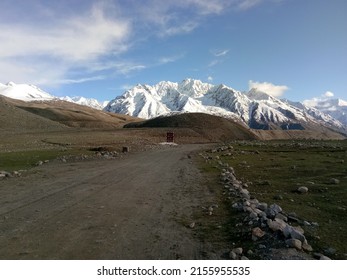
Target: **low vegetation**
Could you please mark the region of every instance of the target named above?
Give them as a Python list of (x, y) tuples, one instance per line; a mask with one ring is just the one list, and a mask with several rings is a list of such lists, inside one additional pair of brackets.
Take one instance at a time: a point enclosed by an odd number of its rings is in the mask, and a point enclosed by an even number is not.
[[(220, 160), (234, 168), (237, 177), (248, 184), (248, 189), (252, 195), (260, 201), (270, 204), (276, 203), (280, 205), (286, 213), (293, 213), (302, 220), (307, 222), (306, 225), (301, 225), (304, 229), (309, 242), (316, 251), (325, 253), (335, 259), (347, 259), (347, 244), (345, 240), (347, 228), (346, 222), (347, 218), (347, 141), (309, 141), (298, 140), (294, 141), (241, 141), (230, 143), (227, 151), (215, 151), (211, 156), (212, 164), (200, 162), (201, 170), (217, 178), (219, 169), (215, 168)], [(240, 229), (233, 227), (235, 220), (229, 226), (230, 234), (234, 237), (230, 237), (235, 243), (238, 238), (246, 238)], [(305, 187), (309, 190), (303, 194), (297, 191), (301, 187)], [(229, 215), (234, 215), (231, 209)], [(232, 220), (231, 216), (225, 220)], [(313, 224), (317, 226), (307, 226)]]

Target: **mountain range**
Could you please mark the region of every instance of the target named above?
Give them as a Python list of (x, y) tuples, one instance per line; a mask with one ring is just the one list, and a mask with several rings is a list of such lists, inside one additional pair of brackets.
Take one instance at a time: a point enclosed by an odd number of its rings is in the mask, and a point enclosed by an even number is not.
[(266, 130), (274, 129), (287, 130), (304, 130), (308, 128), (322, 126), (341, 132), (346, 133), (347, 119), (346, 115), (347, 109), (347, 101), (331, 99), (313, 104), (296, 102), (278, 99), (266, 93), (253, 88), (248, 92), (241, 92), (225, 85), (214, 85), (191, 79), (186, 79), (179, 83), (163, 81), (153, 86), (139, 84), (109, 102), (102, 103), (93, 98), (75, 97), (56, 97), (44, 91), (33, 85), (9, 83), (5, 85), (0, 83), (0, 95), (25, 101), (47, 101), (62, 100), (110, 112), (148, 119), (154, 118), (159, 116), (190, 112), (207, 113), (232, 119), (250, 128)]
[(310, 107), (313, 107), (324, 113), (328, 114), (338, 120), (342, 123), (346, 125), (347, 125), (347, 101), (346, 101), (339, 99), (315, 99), (311, 100), (306, 100), (302, 103)]
[(152, 86), (140, 84), (128, 90), (122, 95), (115, 98), (104, 108), (105, 111), (118, 113), (148, 119), (160, 116), (184, 112), (196, 112), (213, 114), (233, 119), (242, 123), (250, 128), (267, 130), (271, 129), (294, 130), (303, 130), (313, 126), (318, 126), (322, 125), (338, 131), (346, 132), (346, 125), (329, 115), (314, 108), (298, 102), (292, 102), (288, 100), (280, 100), (266, 93), (253, 88), (248, 92), (241, 92), (225, 85), (214, 85), (191, 79), (185, 79), (180, 83), (166, 82), (164, 81)]
[(78, 96), (72, 97), (67, 96), (63, 97), (57, 97), (50, 94), (42, 90), (34, 85), (28, 84), (17, 84), (13, 82), (10, 82), (6, 84), (0, 84), (0, 95), (14, 99), (25, 101), (43, 101), (58, 100), (62, 100), (70, 102), (77, 104), (87, 106), (96, 109), (101, 110), (107, 105), (107, 101), (103, 102), (99, 102), (98, 100), (91, 98), (87, 98)]

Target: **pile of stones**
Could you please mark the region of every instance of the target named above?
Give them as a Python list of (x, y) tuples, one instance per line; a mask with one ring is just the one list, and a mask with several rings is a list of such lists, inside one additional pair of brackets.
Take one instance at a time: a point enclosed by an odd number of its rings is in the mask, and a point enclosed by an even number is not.
[[(267, 203), (258, 201), (256, 198), (252, 197), (248, 189), (248, 185), (237, 179), (234, 169), (224, 164), (221, 174), (221, 179), (224, 187), (232, 197), (237, 197), (238, 201), (233, 203), (232, 207), (237, 210), (246, 214), (244, 221), (244, 225), (251, 228), (251, 237), (253, 241), (258, 241), (264, 239), (268, 236), (278, 236), (279, 241), (283, 241), (283, 248), (294, 248), (301, 252), (311, 253), (313, 250), (312, 246), (309, 244), (304, 234), (304, 230), (299, 226), (291, 226), (290, 221), (298, 222), (298, 219), (294, 213), (288, 214), (284, 212), (280, 205), (276, 204), (267, 205)], [(329, 259), (322, 254), (318, 254), (320, 259)]]
[(20, 177), (22, 173), (22, 171), (16, 171), (10, 172), (4, 171), (0, 171), (0, 180), (2, 180), (8, 178), (16, 177)]

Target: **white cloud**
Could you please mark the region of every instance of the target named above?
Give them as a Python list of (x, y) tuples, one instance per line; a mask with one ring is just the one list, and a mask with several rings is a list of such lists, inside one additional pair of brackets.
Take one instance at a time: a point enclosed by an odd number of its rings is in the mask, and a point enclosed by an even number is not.
[(85, 14), (76, 16), (65, 19), (52, 20), (49, 24), (43, 25), (31, 24), (23, 23), (13, 24), (0, 23), (0, 39), (1, 43), (0, 54), (0, 76), (4, 79), (8, 74), (8, 70), (10, 70), (12, 78), (24, 83), (29, 80), (33, 83), (42, 84), (56, 83), (58, 81), (66, 81), (65, 74), (72, 69), (88, 69), (89, 65), (103, 56), (109, 54), (119, 54), (127, 50), (127, 41), (131, 32), (131, 26), (129, 21), (119, 19), (115, 20), (106, 17), (103, 5), (95, 5)]
[[(153, 62), (151, 66), (124, 60), (121, 55), (127, 52), (134, 45), (147, 41), (151, 37), (167, 37), (190, 33), (197, 29), (209, 16), (222, 14), (229, 8), (247, 9), (257, 4), (260, 0), (179, 0), (173, 1), (147, 0), (144, 5), (139, 5), (137, 1), (127, 1), (127, 5), (119, 1), (102, 0), (98, 1), (81, 1), (80, 5), (68, 5), (62, 1), (41, 2), (36, 0), (31, 3), (25, 1), (20, 5), (16, 5), (16, 1), (8, 1), (10, 10), (4, 8), (0, 11), (6, 18), (0, 18), (0, 76), (4, 83), (11, 80), (21, 83), (33, 83), (39, 85), (56, 85), (60, 83), (78, 83), (85, 82), (106, 77), (104, 71), (112, 70), (116, 73), (126, 75), (133, 71), (138, 71), (151, 67), (172, 62), (182, 57), (163, 57)], [(225, 56), (229, 50), (215, 51), (216, 59)], [(215, 60), (210, 63), (210, 67), (222, 62), (222, 60)], [(9, 20), (17, 16), (15, 12), (19, 15), (16, 22)], [(91, 6), (87, 3), (98, 3)], [(22, 8), (33, 9), (27, 11)]]
[(223, 50), (211, 51), (213, 55), (217, 57), (224, 56), (229, 52), (229, 49), (227, 49)]
[(284, 85), (275, 85), (271, 83), (267, 82), (255, 82), (251, 80), (249, 82), (249, 89), (251, 89), (253, 88), (266, 93), (270, 95), (275, 97), (279, 97), (283, 95), (285, 91), (286, 91), (290, 88)]
[(330, 91), (326, 91), (323, 95), (325, 97), (330, 98), (328, 97), (333, 97), (334, 95), (334, 93)]
[(328, 101), (330, 98), (334, 97), (334, 93), (330, 91), (326, 91), (326, 92), (321, 95), (322, 96), (317, 97), (313, 97), (312, 99), (305, 100), (304, 99), (303, 104), (307, 106), (314, 107), (318, 105), (319, 103)]
[(198, 23), (193, 21), (188, 21), (190, 22), (181, 23), (183, 24), (177, 25), (169, 26), (162, 30), (159, 35), (162, 36), (172, 36), (180, 34), (189, 33), (191, 32), (198, 27)]
[(170, 63), (174, 62), (184, 57), (186, 55), (182, 54), (177, 54), (179, 55), (175, 55), (163, 57), (159, 58), (159, 65)]
[(209, 81), (207, 82), (212, 82), (213, 81), (213, 77), (212, 76), (208, 76), (207, 80)]
[(264, 0), (238, 0), (240, 1), (235, 1), (237, 2), (236, 7), (241, 10), (247, 10), (254, 7), (255, 6), (261, 3)]
[(218, 60), (215, 60), (211, 61), (208, 65), (208, 67), (212, 67), (220, 63), (222, 61)]
[(75, 84), (87, 82), (92, 81), (104, 80), (105, 78), (105, 76), (99, 75), (100, 76), (89, 77), (74, 79), (65, 79), (58, 81), (55, 82), (58, 84)]

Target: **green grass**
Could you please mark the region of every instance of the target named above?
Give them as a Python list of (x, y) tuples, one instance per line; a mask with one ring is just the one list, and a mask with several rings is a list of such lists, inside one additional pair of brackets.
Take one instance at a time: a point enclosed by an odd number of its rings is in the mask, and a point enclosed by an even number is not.
[[(234, 149), (223, 152), (210, 154), (214, 157), (218, 155), (222, 161), (227, 163), (235, 169), (236, 176), (244, 182), (249, 182), (249, 192), (261, 202), (267, 202), (268, 204), (277, 203), (288, 213), (295, 212), (300, 218), (309, 222), (317, 222), (319, 227), (304, 227), (307, 237), (315, 250), (322, 252), (327, 248), (331, 247), (337, 250), (335, 258), (342, 259), (347, 259), (347, 243), (345, 243), (347, 228), (347, 141), (270, 141), (266, 142), (238, 142), (232, 143)], [(215, 174), (214, 165), (201, 164), (203, 172)], [(309, 188), (308, 194), (300, 194), (296, 191), (299, 186), (305, 186)], [(340, 183), (335, 185), (329, 181), (333, 178), (339, 179)]]
[(4, 152), (0, 152), (0, 170), (11, 171), (27, 169), (34, 167), (39, 161), (52, 160), (62, 156), (88, 154), (92, 152), (88, 151), (84, 151), (77, 149), (56, 149), (54, 150), (34, 150), (24, 151)]

